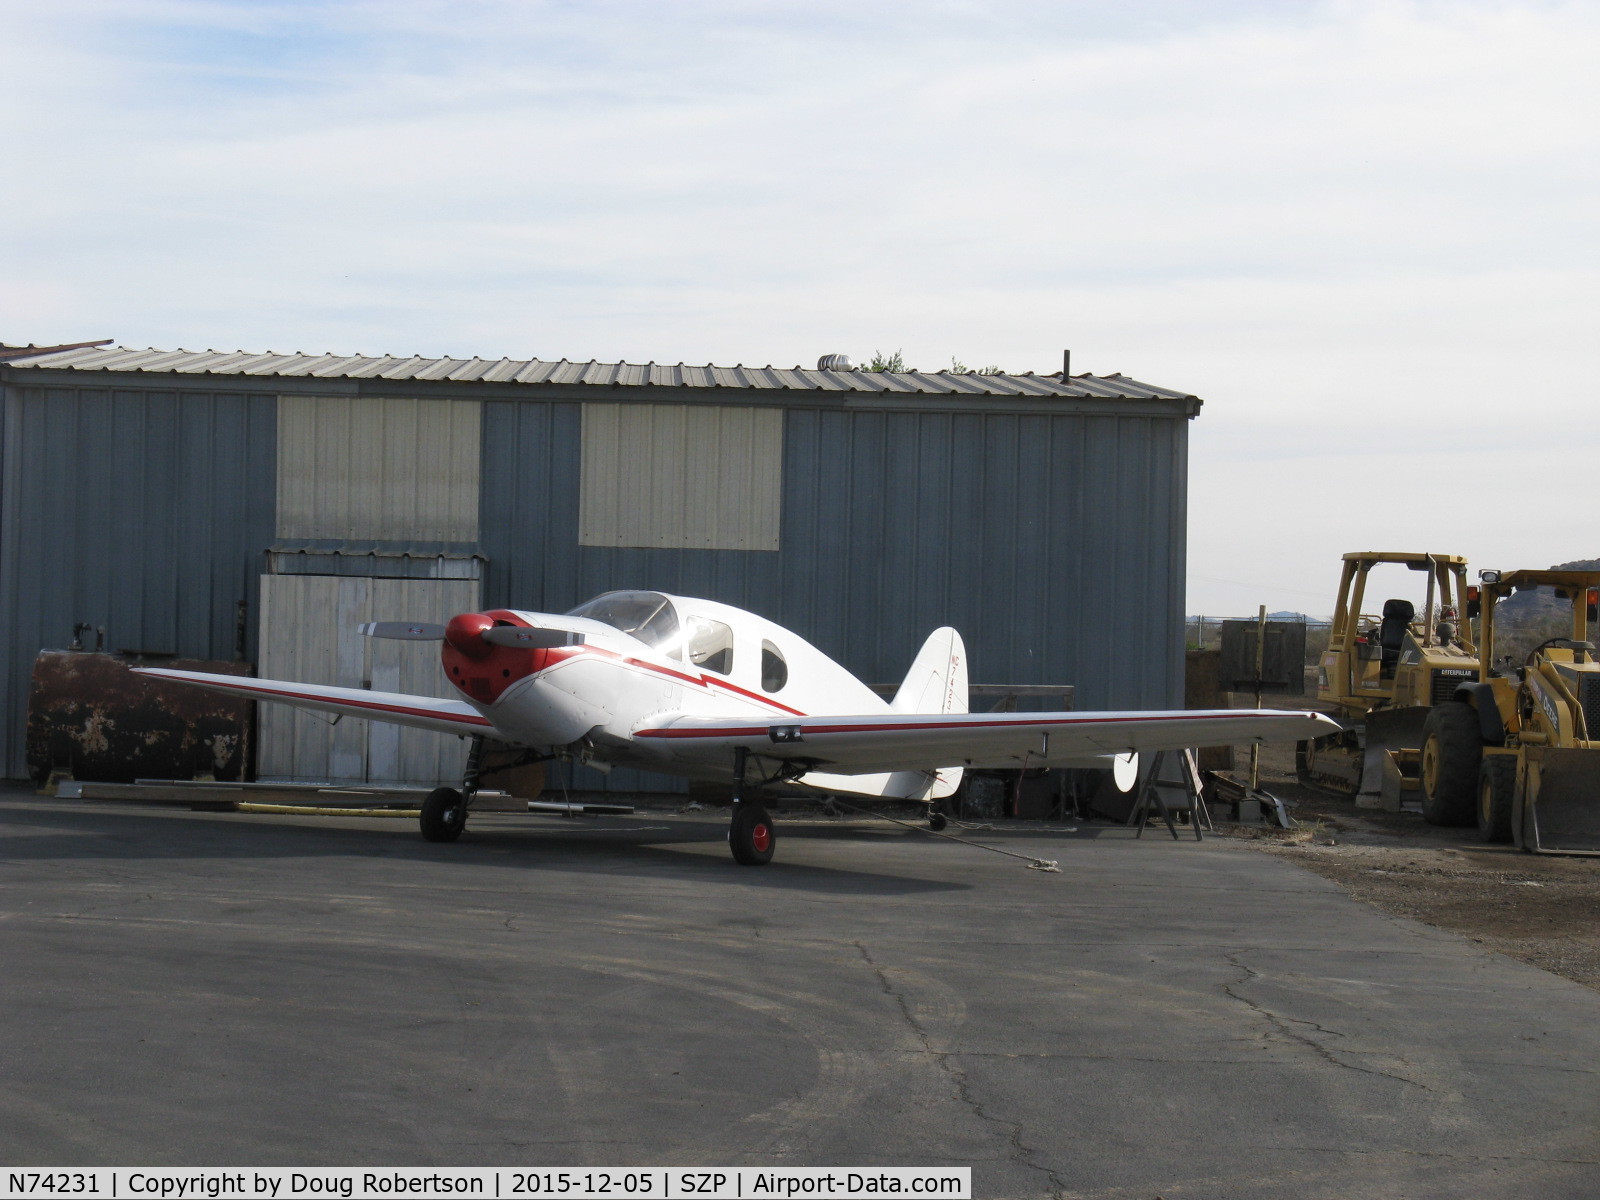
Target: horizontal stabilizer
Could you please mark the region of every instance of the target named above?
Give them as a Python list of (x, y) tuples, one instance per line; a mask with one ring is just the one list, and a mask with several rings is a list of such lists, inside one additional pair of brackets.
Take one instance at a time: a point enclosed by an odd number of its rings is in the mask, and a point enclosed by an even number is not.
[(361, 624), (358, 630), (365, 636), (396, 640), (429, 641), (443, 641), (445, 634), (445, 626), (441, 624), (420, 622), (381, 621)]

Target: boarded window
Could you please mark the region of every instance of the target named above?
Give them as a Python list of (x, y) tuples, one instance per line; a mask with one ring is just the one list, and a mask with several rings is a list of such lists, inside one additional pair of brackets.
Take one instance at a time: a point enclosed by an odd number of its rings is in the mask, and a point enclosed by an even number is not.
[(479, 402), (409, 398), (285, 396), (278, 399), (277, 535), (281, 538), (423, 541), (477, 541), (481, 415)]
[(597, 546), (778, 551), (779, 544), (783, 411), (748, 407), (635, 404), (587, 404), (583, 406), (580, 544)]

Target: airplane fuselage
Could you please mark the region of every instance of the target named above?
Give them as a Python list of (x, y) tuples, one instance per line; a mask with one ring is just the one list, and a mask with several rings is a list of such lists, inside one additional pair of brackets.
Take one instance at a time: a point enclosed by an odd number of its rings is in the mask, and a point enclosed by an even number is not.
[[(834, 661), (790, 631), (746, 612), (708, 601), (660, 597), (673, 607), (675, 630), (648, 642), (597, 619), (517, 610), (495, 610), (458, 616), (447, 626), (441, 657), (444, 674), (464, 699), (487, 718), (504, 740), (540, 749), (575, 747), (580, 756), (605, 764), (652, 769), (669, 759), (670, 747), (635, 736), (641, 728), (673, 716), (712, 716), (767, 721), (822, 712), (887, 712), (889, 704)], [(482, 630), (498, 626), (565, 630), (581, 635), (581, 644), (533, 648), (488, 643)], [(727, 778), (728, 770), (707, 769), (704, 778)]]

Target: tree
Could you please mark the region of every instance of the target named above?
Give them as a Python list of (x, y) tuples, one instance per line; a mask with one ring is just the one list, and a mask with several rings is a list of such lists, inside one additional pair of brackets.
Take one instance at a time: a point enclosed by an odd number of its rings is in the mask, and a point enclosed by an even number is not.
[(964, 374), (975, 373), (981, 375), (997, 375), (1005, 373), (1004, 368), (998, 365), (992, 364), (974, 370), (952, 356), (949, 374)]
[[(862, 371), (879, 372), (903, 372), (916, 369), (906, 366), (901, 349), (897, 348), (892, 354), (885, 355), (881, 350), (875, 352), (873, 357), (858, 369)], [(992, 364), (974, 369), (952, 357), (948, 373), (957, 374), (1000, 375), (1006, 373), (1002, 365)]]
[(881, 372), (903, 372), (907, 370), (903, 358), (901, 350), (897, 348), (892, 355), (885, 355), (881, 350), (877, 351), (869, 362), (860, 368), (862, 371)]

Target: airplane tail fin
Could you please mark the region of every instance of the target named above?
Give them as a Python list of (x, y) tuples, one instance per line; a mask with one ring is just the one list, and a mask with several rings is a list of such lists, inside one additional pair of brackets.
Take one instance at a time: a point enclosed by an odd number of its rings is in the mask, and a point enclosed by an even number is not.
[(952, 628), (944, 627), (933, 632), (925, 642), (890, 705), (893, 711), (906, 714), (928, 713), (933, 714), (968, 712), (968, 684), (964, 645), (959, 633)]
[[(891, 710), (900, 713), (927, 713), (931, 714), (964, 713), (968, 711), (968, 679), (964, 644), (958, 632), (951, 627), (942, 627), (931, 634), (922, 647), (890, 705)], [(961, 768), (941, 769), (927, 799), (938, 799), (952, 794), (959, 785), (962, 775)]]

